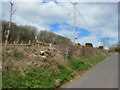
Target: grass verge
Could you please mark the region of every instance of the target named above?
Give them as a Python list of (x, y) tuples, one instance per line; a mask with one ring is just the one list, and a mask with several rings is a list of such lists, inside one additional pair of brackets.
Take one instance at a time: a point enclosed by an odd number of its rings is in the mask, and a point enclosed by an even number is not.
[(94, 65), (99, 62), (103, 60), (107, 57), (109, 56), (107, 55), (100, 55), (102, 56), (98, 56), (87, 59), (82, 59), (72, 58), (65, 64), (73, 70), (69, 70), (63, 66), (62, 65), (58, 65), (58, 69), (52, 69), (49, 67), (36, 68), (30, 67), (24, 72), (24, 75), (22, 75), (18, 72), (15, 72), (10, 75), (11, 74), (5, 73), (3, 71), (2, 80), (3, 80), (2, 83), (2, 87), (5, 88), (53, 88), (58, 87), (72, 79), (74, 76), (75, 78), (76, 73), (78, 72), (87, 70)]
[(74, 70), (77, 71), (81, 72), (79, 71), (83, 71), (87, 70), (99, 62), (103, 60), (109, 56), (110, 55), (99, 55), (101, 56), (90, 57), (92, 58), (83, 59), (73, 58), (75, 57), (70, 58), (70, 60), (68, 62), (69, 66)]
[(66, 82), (71, 79), (75, 76), (75, 73), (73, 72), (68, 71), (68, 70), (61, 66), (58, 66), (60, 67), (56, 70), (50, 69), (49, 67), (39, 68), (31, 68), (31, 67), (25, 71), (25, 75), (20, 75), (20, 73), (19, 72), (15, 72), (15, 73), (11, 75), (3, 73), (3, 88), (50, 88), (59, 87), (61, 84)]

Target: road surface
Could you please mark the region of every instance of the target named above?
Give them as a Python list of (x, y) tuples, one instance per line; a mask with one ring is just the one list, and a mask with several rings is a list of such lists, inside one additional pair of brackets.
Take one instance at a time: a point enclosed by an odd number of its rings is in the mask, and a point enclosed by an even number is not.
[(118, 55), (116, 54), (112, 54), (111, 57), (110, 57), (105, 60), (101, 62), (91, 69), (83, 74), (83, 75), (76, 80), (66, 85), (65, 84), (65, 88), (118, 88)]

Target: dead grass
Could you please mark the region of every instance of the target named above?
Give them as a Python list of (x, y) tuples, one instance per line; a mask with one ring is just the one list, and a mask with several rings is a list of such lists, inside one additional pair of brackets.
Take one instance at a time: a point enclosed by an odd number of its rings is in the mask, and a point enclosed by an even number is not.
[(103, 55), (104, 54), (108, 53), (108, 51), (95, 48), (94, 48), (87, 46), (76, 45), (78, 44), (74, 45), (70, 45), (64, 46), (59, 47), (62, 49), (60, 49), (63, 54), (64, 55), (65, 55), (65, 51), (67, 47), (69, 50), (69, 57), (73, 57), (82, 58), (89, 58), (93, 56)]
[[(71, 71), (71, 67), (70, 69), (67, 65), (66, 67), (67, 60), (65, 60), (65, 49), (66, 49), (64, 45), (64, 47), (56, 48), (55, 47), (51, 49), (47, 46), (13, 46), (12, 45), (5, 47), (3, 45), (3, 50), (2, 57), (3, 55), (2, 59), (3, 59), (2, 63), (3, 71), (6, 72), (12, 72), (17, 70), (21, 72), (24, 72), (27, 68), (27, 67), (31, 66), (38, 67), (43, 67), (50, 66), (52, 68), (57, 69), (57, 66), (60, 65), (64, 66), (67, 69)], [(74, 57), (72, 56), (79, 58), (88, 58), (90, 57), (99, 55), (107, 53), (107, 51), (98, 49), (96, 49), (89, 47), (81, 46), (77, 45), (73, 46), (75, 45), (68, 45), (69, 51), (69, 57)], [(45, 54), (43, 54), (47, 57), (43, 57), (40, 55), (40, 51), (45, 51)]]
[[(6, 47), (3, 47), (3, 51), (2, 56), (3, 54), (3, 60), (2, 64), (3, 68), (3, 71), (8, 72), (14, 71), (16, 70), (20, 70), (18, 71), (22, 72), (28, 67), (32, 65), (32, 66), (37, 67), (41, 67), (50, 66), (58, 64), (59, 61), (63, 61), (64, 60), (62, 56), (60, 55), (58, 50), (53, 48), (54, 49), (49, 49), (48, 47), (40, 46), (28, 46), (30, 47), (26, 46), (7, 46), (9, 47), (4, 48)], [(45, 53), (46, 58), (41, 57), (40, 53), (41, 49), (43, 51), (44, 49)]]

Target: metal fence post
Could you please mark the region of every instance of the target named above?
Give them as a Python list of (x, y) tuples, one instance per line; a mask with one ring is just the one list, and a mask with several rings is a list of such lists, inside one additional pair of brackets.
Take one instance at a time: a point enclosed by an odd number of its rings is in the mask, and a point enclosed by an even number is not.
[(68, 58), (68, 53), (69, 51), (67, 46), (66, 51), (66, 58)]

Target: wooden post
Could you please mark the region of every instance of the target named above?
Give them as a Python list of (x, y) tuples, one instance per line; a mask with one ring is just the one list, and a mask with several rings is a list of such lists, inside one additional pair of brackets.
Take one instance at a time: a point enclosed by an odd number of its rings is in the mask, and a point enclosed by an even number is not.
[(21, 43), (22, 46), (23, 42), (23, 40)]
[(68, 58), (68, 48), (66, 48), (66, 58)]
[(6, 38), (5, 43), (5, 47), (6, 47), (8, 43), (8, 40), (10, 33), (11, 26), (12, 22), (11, 24), (12, 20), (12, 17), (16, 10), (16, 8), (13, 12), (13, 3), (9, 0), (10, 6), (11, 4), (10, 15), (10, 19), (9, 23), (8, 30), (6, 30), (5, 40)]
[(14, 40), (14, 44), (15, 46), (15, 42)]
[(5, 39), (6, 37), (5, 43), (5, 47), (6, 47), (8, 43), (8, 39), (10, 30), (7, 30), (6, 32)]
[(52, 43), (50, 43), (49, 47), (50, 45), (50, 49), (52, 49)]
[(31, 40), (29, 40), (28, 44), (30, 45), (31, 44)]
[(39, 42), (38, 41), (37, 39), (38, 39), (36, 35), (35, 38), (35, 43)]

